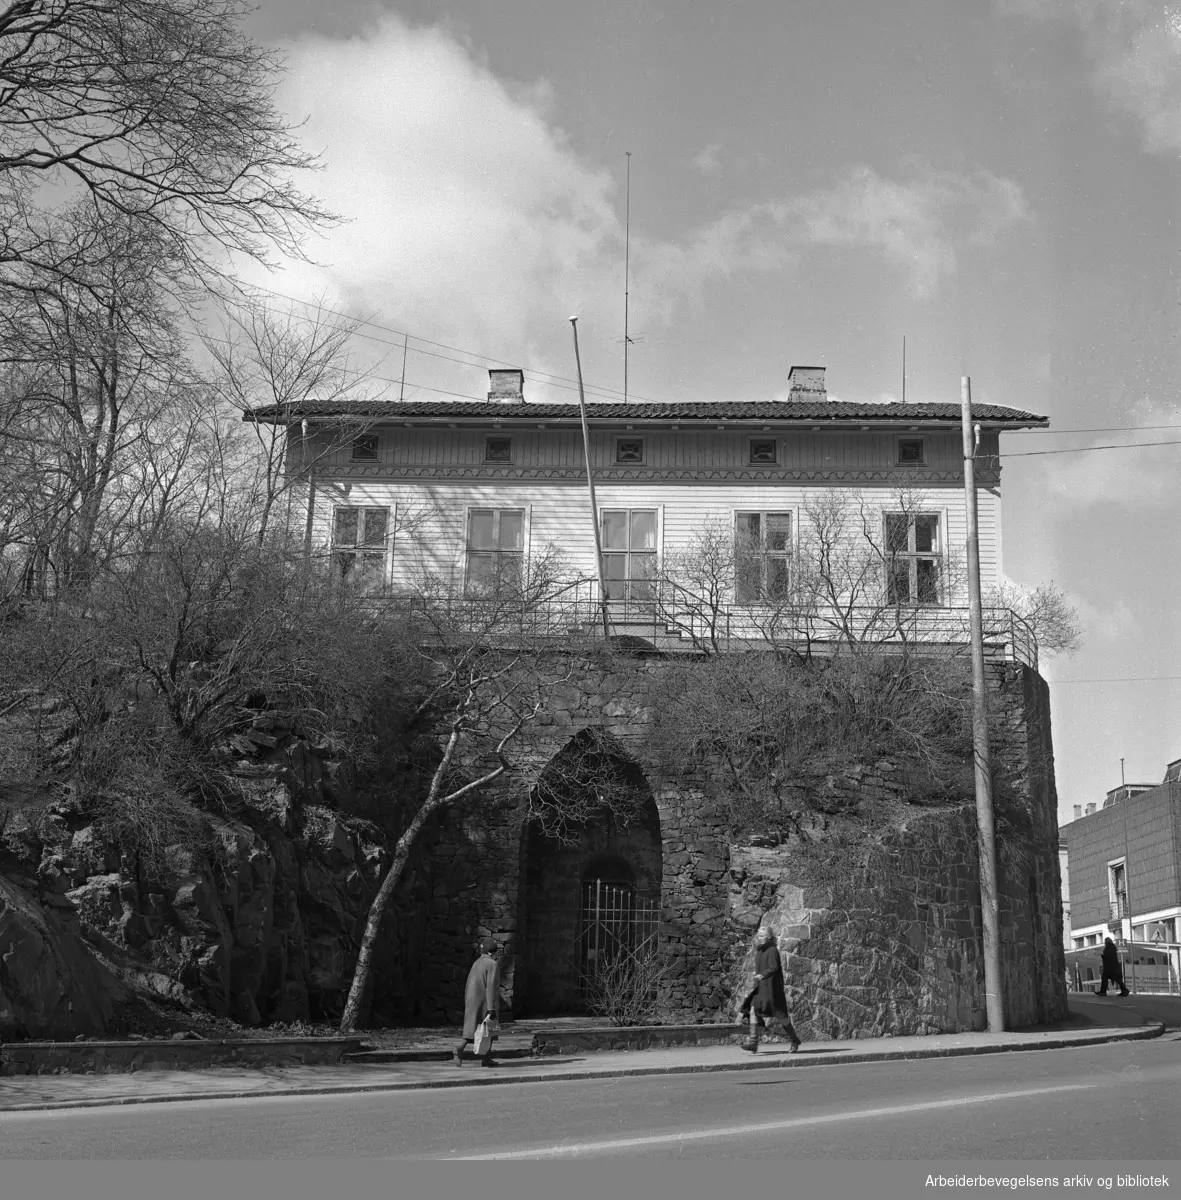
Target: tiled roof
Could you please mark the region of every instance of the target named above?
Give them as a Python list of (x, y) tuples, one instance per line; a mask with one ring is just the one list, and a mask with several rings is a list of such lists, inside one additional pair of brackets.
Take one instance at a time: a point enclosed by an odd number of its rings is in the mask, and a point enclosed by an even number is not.
[[(926, 421), (959, 422), (962, 409), (955, 403), (892, 404), (888, 403), (852, 403), (822, 400), (790, 400), (740, 403), (713, 402), (633, 403), (588, 402), (587, 409), (590, 420), (726, 421), (879, 422), (902, 424)], [(307, 401), (287, 406), (266, 405), (245, 414), (245, 418), (272, 421), (334, 416), (387, 420), (458, 418), (481, 420), (578, 420), (578, 404), (459, 401), (381, 401), (350, 404), (321, 401)], [(1049, 421), (1043, 416), (999, 405), (973, 404), (973, 417), (981, 421), (1019, 425), (1043, 424)]]

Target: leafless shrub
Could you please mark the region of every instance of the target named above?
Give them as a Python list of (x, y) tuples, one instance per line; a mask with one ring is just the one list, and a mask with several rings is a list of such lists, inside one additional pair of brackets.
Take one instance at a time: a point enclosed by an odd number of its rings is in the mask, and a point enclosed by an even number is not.
[(610, 955), (598, 959), (588, 966), (586, 981), (588, 1014), (607, 1018), (614, 1025), (620, 1027), (659, 1024), (667, 1017), (666, 1006), (661, 1002), (662, 989), (668, 978), (669, 964), (656, 948), (655, 943), (650, 941), (637, 948), (620, 946)]

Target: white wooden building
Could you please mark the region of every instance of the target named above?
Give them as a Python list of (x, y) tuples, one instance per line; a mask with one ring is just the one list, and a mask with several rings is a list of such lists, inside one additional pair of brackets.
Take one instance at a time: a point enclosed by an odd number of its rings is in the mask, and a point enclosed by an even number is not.
[[(736, 573), (725, 603), (736, 614), (756, 607), (791, 574), (810, 537), (810, 507), (824, 491), (851, 511), (850, 525), (889, 554), (880, 577), (880, 599), (906, 607), (953, 612), (966, 605), (965, 584), (954, 563), (962, 560), (966, 534), (959, 403), (846, 403), (827, 399), (824, 368), (792, 367), (789, 400), (761, 402), (589, 403), (590, 450), (608, 595), (614, 603), (643, 599), (646, 579), (693, 546), (704, 528), (733, 530), (734, 542), (754, 549), (754, 562)], [(531, 403), (524, 395), (522, 371), (492, 370), (488, 401), (381, 401), (362, 405), (307, 403), (247, 415), (288, 426), (288, 470), (300, 474), (310, 548), (342, 574), (394, 593), (417, 587), (425, 573), (457, 597), (476, 594), (490, 576), (559, 551), (563, 569), (585, 596), (596, 597), (598, 573), (578, 404)], [(1043, 416), (994, 405), (973, 406), (980, 433), (977, 467), (981, 572), (985, 591), (1001, 579), (1000, 432), (1048, 426)]]

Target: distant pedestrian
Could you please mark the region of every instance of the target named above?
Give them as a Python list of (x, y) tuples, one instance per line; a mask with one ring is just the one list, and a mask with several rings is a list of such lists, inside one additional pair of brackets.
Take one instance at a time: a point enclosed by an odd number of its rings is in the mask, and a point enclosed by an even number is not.
[[(463, 1035), (453, 1050), (453, 1061), (457, 1067), (462, 1065), (464, 1049), (475, 1042), (479, 1026), (490, 1016), (492, 1023), (492, 1042), (496, 1039), (499, 1005), (500, 972), (496, 956), (499, 949), (494, 939), (486, 938), (479, 943), (480, 955), (470, 969), (466, 984)], [(482, 1066), (494, 1066), (491, 1040), (488, 1049), (481, 1059)]]
[(751, 1053), (757, 1053), (760, 1027), (778, 1027), (789, 1039), (791, 1053), (798, 1051), (800, 1040), (791, 1021), (786, 998), (783, 970), (774, 932), (770, 927), (761, 926), (756, 935), (755, 970), (750, 991), (744, 1000), (741, 1010), (743, 1018), (749, 1020), (749, 1037), (740, 1045)]
[(1120, 989), (1120, 995), (1126, 997), (1129, 993), (1125, 985), (1119, 951), (1109, 936), (1105, 941), (1102, 953), (1102, 970), (1100, 987), (1097, 994), (1106, 996), (1108, 982), (1118, 985)]

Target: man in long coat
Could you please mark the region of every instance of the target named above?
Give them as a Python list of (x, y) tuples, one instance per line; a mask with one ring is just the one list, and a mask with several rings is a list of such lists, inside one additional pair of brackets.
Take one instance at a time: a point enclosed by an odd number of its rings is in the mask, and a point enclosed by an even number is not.
[(753, 1053), (757, 1052), (760, 1027), (776, 1025), (780, 1027), (789, 1040), (791, 1053), (798, 1051), (800, 1040), (791, 1021), (786, 998), (782, 964), (773, 930), (766, 926), (760, 926), (756, 936), (755, 970), (752, 989), (744, 1000), (741, 1011), (744, 1018), (749, 1018), (749, 1036), (742, 1044), (742, 1048)]
[[(480, 955), (470, 969), (466, 984), (463, 1035), (453, 1051), (453, 1060), (456, 1066), (461, 1066), (464, 1049), (474, 1043), (477, 1029), (487, 1016), (491, 1015), (494, 1021), (498, 1020), (500, 971), (496, 956), (499, 949), (494, 939), (486, 938), (479, 943)], [(491, 1057), (491, 1042), (488, 1050), (481, 1060), (483, 1066), (495, 1065)]]
[(1125, 985), (1119, 951), (1109, 936), (1105, 941), (1101, 957), (1102, 968), (1100, 988), (1097, 995), (1107, 995), (1108, 981), (1119, 986), (1121, 996), (1127, 996), (1129, 992)]

